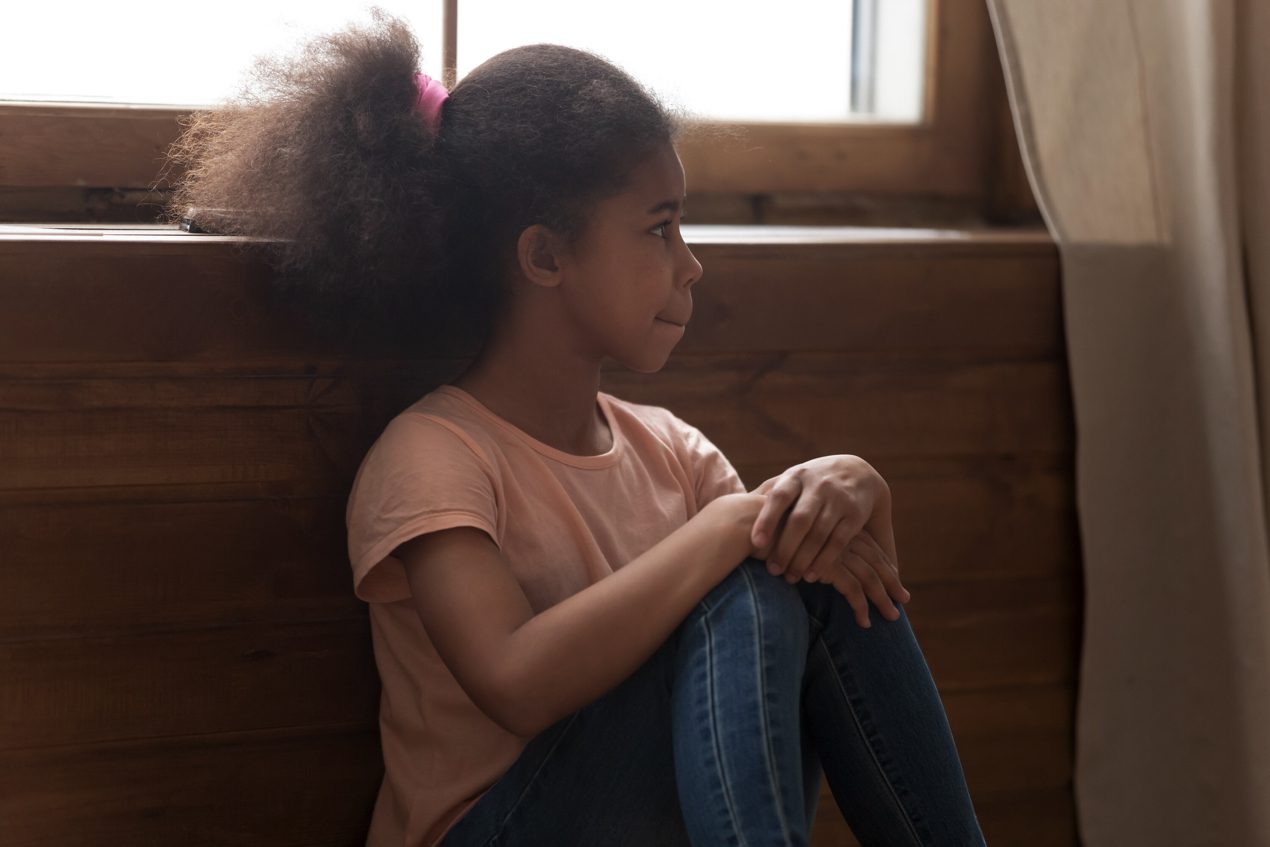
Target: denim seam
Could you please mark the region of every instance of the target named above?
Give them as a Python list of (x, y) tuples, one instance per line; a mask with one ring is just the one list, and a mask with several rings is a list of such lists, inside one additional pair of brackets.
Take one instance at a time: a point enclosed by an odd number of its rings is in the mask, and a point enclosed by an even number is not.
[(742, 567), (742, 573), (750, 587), (755, 606), (757, 654), (758, 659), (756, 663), (759, 677), (758, 697), (762, 713), (766, 759), (766, 768), (782, 832), (782, 837), (787, 844), (791, 843), (790, 828), (785, 816), (780, 792), (776, 784), (775, 771), (775, 756), (772, 744), (766, 694), (767, 690), (763, 644), (764, 629), (763, 625), (762, 604), (759, 600), (758, 588), (751, 573)]
[(827, 645), (822, 637), (818, 636), (817, 641), (834, 671), (832, 675), (850, 714), (861, 735), (865, 739), (867, 748), (896, 804), (906, 825), (916, 844), (921, 845), (921, 838), (902, 803), (884, 768), (879, 760), (867, 733), (864, 729), (846, 691)]
[(715, 669), (713, 635), (707, 615), (701, 618), (706, 634), (707, 675), (709, 687), (709, 701), (711, 708), (711, 736), (719, 778), (733, 831), (742, 847), (745, 847), (746, 842), (737, 824), (737, 814), (734, 801), (731, 795), (730, 786), (723, 770), (722, 761), (722, 746), (718, 739), (719, 725), (719, 718), (716, 708), (717, 699), (715, 688)]
[(522, 791), (488, 840), (483, 843), (482, 847), (488, 847), (498, 839), (528, 792), (534, 785), (538, 775), (550, 760), (557, 748), (567, 735), (569, 730), (578, 717), (578, 712), (574, 712), (569, 721), (559, 735), (532, 775), (527, 781)]

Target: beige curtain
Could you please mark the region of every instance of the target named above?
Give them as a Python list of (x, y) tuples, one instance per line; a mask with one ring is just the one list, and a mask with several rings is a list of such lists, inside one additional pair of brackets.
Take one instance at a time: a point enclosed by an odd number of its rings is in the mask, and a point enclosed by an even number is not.
[(1047, 224), (1059, 246), (1077, 434), (1077, 498), (1087, 593), (1076, 721), (1075, 794), (1080, 838), (1087, 847), (1186, 845), (1270, 846), (1270, 566), (1266, 482), (1270, 477), (1270, 162), (1270, 0), (988, 0), (1024, 159)]

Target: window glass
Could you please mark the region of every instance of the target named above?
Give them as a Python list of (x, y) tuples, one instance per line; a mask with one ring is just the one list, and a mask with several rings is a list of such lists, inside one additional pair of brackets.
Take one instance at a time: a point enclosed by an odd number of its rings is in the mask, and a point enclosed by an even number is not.
[(588, 0), (537, 0), (531, 4), (501, 0), (459, 0), (458, 77), (491, 56), (513, 46), (547, 41), (590, 50), (618, 64), (669, 101), (706, 118), (751, 122), (838, 122), (862, 120), (912, 121), (920, 119), (924, 57), (926, 0), (786, 0), (780, 3), (737, 2), (733, 0), (679, 0), (672, 5)]
[[(204, 106), (234, 95), (247, 81), (255, 56), (292, 56), (312, 36), (341, 30), (351, 24), (367, 26), (372, 22), (368, 9), (352, 4), (314, 2), (310, 0), (217, 0), (209, 3), (144, 0), (88, 3), (55, 1), (7, 3), (0, 26), (0, 100), (124, 103)], [(406, 22), (419, 40), (423, 60), (421, 70), (439, 78), (441, 67), (441, 0), (380, 0), (377, 5)]]
[[(915, 121), (922, 115), (927, 0), (787, 0), (777, 5), (732, 0), (679, 0), (673, 7), (590, 0), (458, 0), (458, 77), (489, 57), (508, 47), (546, 41), (589, 49), (615, 61), (667, 100), (705, 118), (759, 122)], [(210, 5), (139, 0), (93, 3), (54, 1), (22, 4), (7, 12), (0, 33), (0, 99), (200, 106), (234, 95), (246, 83), (255, 56), (292, 56), (311, 37), (370, 22), (369, 7), (298, 0), (222, 0)], [(380, 0), (376, 5), (406, 21), (420, 41), (423, 71), (440, 78), (442, 0)], [(173, 33), (182, 33), (179, 50)]]

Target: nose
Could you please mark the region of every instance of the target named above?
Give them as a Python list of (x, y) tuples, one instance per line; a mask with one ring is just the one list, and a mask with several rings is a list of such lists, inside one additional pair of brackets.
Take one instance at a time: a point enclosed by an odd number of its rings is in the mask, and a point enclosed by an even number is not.
[(684, 259), (681, 274), (682, 284), (686, 287), (696, 283), (701, 277), (703, 273), (703, 267), (699, 261), (685, 242), (681, 241)]

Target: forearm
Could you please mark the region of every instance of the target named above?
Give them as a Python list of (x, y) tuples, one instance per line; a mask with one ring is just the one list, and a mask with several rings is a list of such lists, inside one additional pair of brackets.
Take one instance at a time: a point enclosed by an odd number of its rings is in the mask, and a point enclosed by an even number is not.
[(529, 738), (591, 702), (624, 680), (649, 658), (712, 587), (718, 584), (751, 550), (748, 540), (749, 522), (738, 516), (724, 522), (700, 519), (700, 515), (612, 574), (531, 618), (512, 634), (506, 659), (512, 671), (509, 712), (516, 714), (518, 734)]

